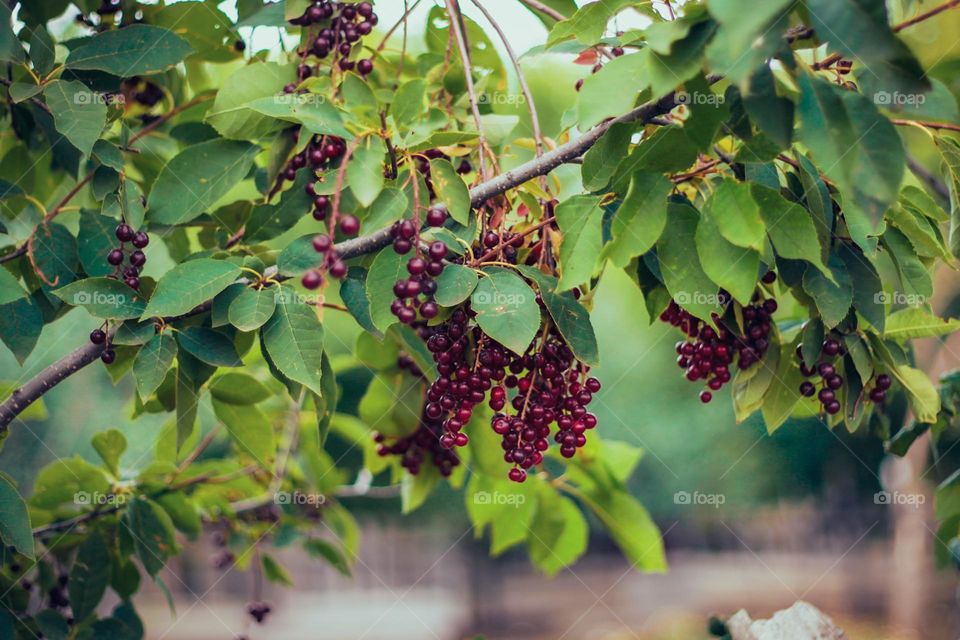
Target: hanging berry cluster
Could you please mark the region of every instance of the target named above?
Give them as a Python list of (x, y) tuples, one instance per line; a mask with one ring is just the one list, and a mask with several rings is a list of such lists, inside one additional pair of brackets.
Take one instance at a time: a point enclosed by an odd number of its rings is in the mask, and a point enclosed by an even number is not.
[[(744, 332), (733, 329), (720, 314), (713, 313), (711, 317), (717, 329), (684, 310), (673, 299), (666, 310), (661, 313), (660, 320), (678, 328), (686, 334), (687, 339), (676, 343), (677, 365), (685, 371), (685, 376), (690, 382), (704, 381), (706, 388), (698, 395), (703, 404), (712, 401), (714, 391), (718, 391), (732, 379), (731, 366), (744, 370), (761, 360), (769, 346), (769, 337), (772, 327), (771, 315), (777, 310), (777, 301), (772, 298), (763, 299), (759, 292), (754, 294), (751, 304), (742, 308)], [(763, 276), (762, 282), (768, 284), (775, 282), (776, 276), (772, 271)], [(720, 296), (723, 306), (729, 305), (730, 296), (722, 291)]]
[[(460, 459), (451, 448), (443, 445), (441, 441), (444, 432), (443, 421), (437, 417), (431, 418), (423, 408), (417, 429), (410, 435), (388, 442), (387, 437), (380, 433), (374, 434), (378, 455), (383, 456), (395, 455), (400, 457), (400, 465), (412, 475), (417, 475), (423, 463), (429, 459), (443, 477), (449, 477), (460, 463)], [(425, 381), (424, 375), (408, 355), (401, 353), (398, 358), (398, 367)], [(434, 333), (433, 329), (427, 327), (425, 323), (418, 323), (416, 329), (421, 338), (426, 338)]]
[[(843, 357), (846, 353), (838, 336), (828, 336), (822, 343), (818, 360), (812, 367), (804, 361), (800, 345), (796, 351), (802, 375), (809, 379), (802, 382), (799, 388), (800, 394), (808, 398), (816, 395), (822, 411), (830, 415), (838, 414), (842, 407), (836, 393), (844, 386), (845, 381), (837, 367), (836, 359)], [(866, 397), (867, 401), (880, 405), (885, 403), (887, 390), (892, 386), (892, 380), (888, 374), (879, 374), (873, 378), (873, 385)]]
[[(355, 69), (364, 77), (374, 70), (373, 59), (362, 59), (356, 62), (350, 59), (351, 53), (362, 37), (369, 35), (379, 21), (370, 2), (350, 3), (325, 0), (315, 0), (307, 9), (303, 15), (290, 21), (293, 25), (311, 28), (310, 34), (316, 33), (312, 40), (308, 42), (309, 46), (300, 52), (302, 61), (298, 69), (298, 75), (301, 82), (320, 70), (320, 63), (329, 57), (331, 65), (335, 64), (343, 71)], [(312, 66), (306, 62), (309, 56), (316, 58), (316, 64)]]
[(588, 367), (577, 361), (553, 326), (534, 341), (523, 355), (515, 354), (483, 333), (480, 327), (470, 323), (472, 311), (468, 304), (455, 310), (443, 324), (437, 326), (426, 344), (436, 363), (439, 376), (428, 389), (424, 414), (428, 419), (442, 421), (441, 445), (446, 448), (463, 447), (470, 439), (462, 430), (470, 420), (477, 405), (487, 401), (494, 413), (490, 426), (501, 438), (505, 461), (512, 465), (507, 477), (516, 482), (524, 482), (529, 468), (542, 463), (553, 423), (558, 427), (554, 440), (560, 444), (560, 454), (568, 458), (574, 456), (578, 447), (586, 445), (586, 431), (596, 426), (597, 418), (586, 410), (600, 384), (595, 378), (587, 378)]
[[(115, 236), (120, 242), (120, 246), (111, 250), (107, 256), (107, 263), (114, 267), (114, 273), (108, 277), (121, 280), (135, 291), (140, 288), (140, 273), (146, 262), (146, 257), (142, 249), (149, 245), (149, 235), (143, 231), (135, 232), (131, 226), (126, 223), (120, 223), (115, 230)], [(126, 247), (129, 242), (133, 249)], [(123, 266), (126, 260), (127, 266)]]
[[(418, 312), (423, 321), (435, 318), (439, 312), (439, 307), (434, 299), (437, 288), (436, 277), (440, 275), (445, 267), (443, 262), (448, 252), (448, 246), (442, 241), (435, 241), (424, 251), (419, 244), (419, 231), (413, 221), (405, 219), (393, 224), (390, 230), (393, 250), (400, 255), (405, 255), (413, 249), (414, 253), (407, 263), (406, 268), (410, 277), (396, 282), (392, 291), (396, 297), (391, 306), (391, 311), (403, 324), (412, 325), (417, 321)], [(426, 219), (431, 226), (441, 226), (446, 219), (446, 214), (441, 208), (430, 208)]]

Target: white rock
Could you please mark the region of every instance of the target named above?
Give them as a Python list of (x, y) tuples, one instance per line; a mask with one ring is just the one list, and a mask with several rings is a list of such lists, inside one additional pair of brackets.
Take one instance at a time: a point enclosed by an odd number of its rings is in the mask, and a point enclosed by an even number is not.
[(776, 612), (770, 619), (753, 621), (745, 610), (740, 610), (727, 620), (727, 626), (733, 640), (847, 640), (845, 633), (835, 625), (831, 618), (809, 603), (802, 601), (798, 601), (789, 608)]

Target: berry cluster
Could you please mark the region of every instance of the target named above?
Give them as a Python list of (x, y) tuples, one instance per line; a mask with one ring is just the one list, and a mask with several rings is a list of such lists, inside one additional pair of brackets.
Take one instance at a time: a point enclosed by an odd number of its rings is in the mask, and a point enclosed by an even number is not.
[[(675, 301), (671, 301), (668, 307), (660, 316), (660, 320), (681, 329), (689, 339), (676, 343), (677, 365), (685, 371), (685, 377), (692, 382), (703, 380), (707, 388), (700, 392), (699, 398), (704, 403), (709, 403), (713, 397), (713, 392), (721, 389), (731, 378), (731, 366), (744, 370), (761, 360), (769, 346), (769, 335), (772, 328), (771, 316), (777, 309), (776, 299), (764, 299), (757, 293), (750, 304), (741, 309), (745, 331), (742, 335), (728, 326), (720, 315), (715, 313), (711, 317), (717, 329), (697, 318), (681, 308)], [(769, 271), (763, 278), (763, 282), (769, 284), (775, 281), (776, 275)], [(726, 306), (730, 299), (726, 292), (721, 292), (721, 299)]]
[[(845, 381), (834, 363), (835, 359), (844, 356), (846, 352), (837, 336), (828, 336), (822, 343), (818, 361), (814, 366), (808, 366), (804, 359), (799, 345), (796, 351), (800, 364), (800, 370), (803, 376), (810, 379), (802, 382), (799, 388), (800, 393), (807, 398), (816, 395), (823, 411), (830, 415), (838, 414), (842, 408), (836, 394), (843, 386)], [(882, 405), (886, 399), (886, 391), (893, 385), (889, 375), (881, 374), (875, 377), (873, 387), (866, 398), (871, 402)]]
[[(120, 242), (120, 246), (111, 250), (107, 256), (107, 262), (114, 267), (114, 273), (108, 277), (116, 279), (121, 279), (134, 290), (138, 290), (140, 286), (140, 273), (146, 262), (146, 257), (142, 249), (149, 245), (149, 235), (143, 231), (135, 232), (131, 226), (123, 222), (115, 228), (115, 236)], [(128, 254), (127, 243), (131, 244), (133, 248)], [(126, 260), (128, 266), (122, 267)]]
[[(469, 308), (455, 309), (447, 321), (436, 327), (426, 344), (437, 364), (439, 376), (428, 389), (424, 414), (428, 419), (442, 421), (441, 446), (450, 449), (467, 445), (470, 439), (462, 430), (472, 417), (475, 407), (486, 400), (495, 413), (491, 420), (492, 429), (502, 437), (504, 460), (513, 465), (507, 477), (516, 482), (523, 482), (530, 468), (542, 462), (553, 422), (558, 425), (556, 440), (564, 457), (572, 457), (586, 442), (585, 431), (596, 426), (598, 420), (585, 409), (601, 384), (594, 378), (585, 378), (588, 368), (577, 361), (554, 329), (534, 341), (523, 356), (515, 354), (484, 334), (478, 326), (471, 327)], [(513, 415), (503, 412), (509, 402)]]
[[(433, 241), (424, 253), (419, 244), (419, 233), (415, 223), (407, 218), (396, 222), (390, 229), (394, 251), (402, 256), (414, 249), (414, 254), (408, 261), (406, 267), (410, 277), (396, 282), (393, 290), (396, 297), (391, 306), (391, 311), (404, 324), (411, 325), (417, 320), (418, 310), (421, 319), (430, 320), (439, 314), (439, 307), (433, 298), (437, 290), (436, 277), (442, 273), (448, 248), (443, 241)], [(445, 212), (438, 208), (432, 208), (428, 214), (428, 224), (441, 225), (446, 218)]]
[[(326, 25), (319, 29), (310, 46), (301, 52), (302, 61), (312, 55), (320, 62), (332, 55), (331, 64), (337, 64), (341, 70), (348, 71), (355, 68), (363, 76), (370, 74), (374, 68), (373, 59), (362, 59), (356, 62), (349, 59), (354, 48), (364, 36), (369, 35), (379, 21), (370, 2), (350, 3), (332, 2), (328, 0), (314, 0), (303, 15), (290, 21), (293, 25), (307, 27)], [(311, 76), (320, 66), (314, 67), (302, 62), (298, 69), (298, 76), (301, 82)]]
[(273, 610), (269, 603), (262, 601), (252, 601), (247, 604), (247, 612), (258, 624), (262, 624), (267, 615)]

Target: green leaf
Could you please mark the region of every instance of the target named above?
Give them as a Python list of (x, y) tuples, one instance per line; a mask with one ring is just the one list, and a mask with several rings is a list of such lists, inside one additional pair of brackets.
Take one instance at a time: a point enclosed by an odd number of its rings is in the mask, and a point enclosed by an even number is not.
[(625, 491), (616, 490), (611, 492), (594, 491), (588, 494), (590, 499), (585, 502), (586, 506), (592, 510), (616, 542), (634, 568), (643, 571), (660, 573), (666, 571), (666, 562), (661, 534), (646, 510), (640, 503)]
[(92, 439), (92, 445), (107, 467), (115, 477), (119, 477), (119, 459), (127, 447), (127, 441), (124, 435), (119, 431), (115, 429), (111, 429), (106, 431), (95, 434)]
[[(76, 238), (67, 228), (60, 224), (53, 223), (42, 225), (37, 228), (34, 237), (33, 252), (35, 265), (45, 274), (47, 279), (56, 285), (64, 286), (74, 281), (77, 275), (78, 255)], [(49, 290), (50, 285), (43, 283), (42, 290)]]
[(357, 267), (352, 267), (349, 271), (347, 278), (341, 281), (340, 296), (350, 313), (361, 327), (366, 331), (380, 339), (383, 337), (383, 333), (374, 325), (371, 313), (371, 308), (366, 289), (367, 270)]
[(468, 225), (470, 221), (471, 207), (470, 195), (466, 185), (458, 174), (449, 160), (440, 158), (430, 160), (431, 179), (438, 198), (446, 206), (451, 217), (457, 222), (463, 225)]
[(361, 145), (356, 148), (347, 166), (346, 175), (347, 183), (356, 199), (362, 206), (367, 207), (374, 203), (384, 186), (384, 178), (383, 167), (385, 156), (385, 152), (382, 141), (378, 138), (373, 136), (368, 136)]
[(263, 468), (271, 468), (276, 452), (275, 434), (270, 420), (257, 407), (250, 405), (245, 406), (226, 403), (214, 399), (212, 403), (215, 414), (219, 420), (223, 422), (234, 442), (243, 450), (250, 454)]
[(168, 333), (161, 333), (157, 335), (139, 350), (133, 364), (133, 373), (137, 383), (137, 390), (144, 403), (162, 383), (177, 354), (177, 340)]
[(72, 50), (66, 61), (67, 68), (77, 70), (96, 70), (122, 77), (159, 73), (177, 64), (193, 51), (188, 42), (169, 30), (144, 24), (133, 24), (120, 29), (107, 30), (96, 35)]
[(777, 95), (775, 78), (769, 66), (763, 65), (750, 75), (748, 88), (743, 95), (743, 104), (750, 117), (757, 125), (759, 129), (781, 148), (786, 149), (791, 145), (793, 133), (795, 108), (792, 100)]
[(83, 541), (78, 549), (76, 558), (70, 572), (70, 602), (73, 615), (76, 620), (83, 621), (94, 612), (105, 592), (109, 578), (111, 565), (107, 542), (97, 530), (92, 530)]
[(311, 557), (318, 557), (324, 559), (335, 569), (344, 576), (351, 577), (350, 565), (342, 553), (332, 544), (324, 540), (317, 538), (313, 538), (303, 543), (303, 547)]
[(547, 43), (547, 48), (574, 37), (580, 43), (586, 45), (596, 44), (602, 37), (609, 21), (623, 8), (629, 4), (640, 4), (626, 0), (606, 0), (602, 2), (590, 2), (580, 8), (566, 19), (556, 23), (550, 31)]
[(270, 240), (285, 233), (313, 209), (313, 200), (306, 192), (304, 187), (313, 177), (310, 172), (304, 171), (299, 174), (298, 178), (291, 187), (282, 193), (279, 203), (255, 205), (251, 212), (250, 218), (246, 224), (245, 239), (254, 242)]
[(681, 307), (700, 318), (705, 319), (718, 310), (717, 287), (705, 272), (696, 253), (690, 250), (695, 244), (695, 237), (698, 220), (697, 211), (687, 202), (671, 201), (668, 206), (668, 219), (670, 220), (657, 244), (657, 254), (664, 282), (671, 295)]
[(200, 515), (192, 500), (181, 491), (169, 491), (156, 498), (156, 502), (167, 513), (176, 529), (186, 534), (191, 540), (195, 540), (202, 529), (202, 523)]
[(114, 267), (106, 261), (106, 256), (116, 245), (117, 241), (114, 234), (116, 225), (115, 221), (94, 211), (86, 210), (81, 210), (79, 228), (77, 237), (79, 258), (86, 274), (92, 277), (102, 277), (113, 273)]
[(881, 238), (882, 244), (887, 250), (899, 274), (903, 293), (910, 298), (917, 300), (911, 304), (921, 304), (933, 296), (933, 283), (930, 273), (927, 268), (917, 255), (907, 237), (894, 227), (888, 227)]
[(803, 277), (803, 288), (813, 299), (827, 329), (831, 329), (840, 323), (846, 316), (853, 302), (853, 286), (849, 273), (840, 258), (836, 256), (831, 256), (830, 267), (833, 278), (833, 283), (821, 272), (808, 267), (805, 271)]
[(398, 254), (389, 247), (378, 253), (370, 267), (365, 283), (366, 294), (369, 301), (369, 310), (374, 326), (383, 332), (397, 320), (390, 310), (390, 306), (395, 298), (393, 291), (394, 284), (399, 280), (407, 277), (406, 264), (409, 258)]
[(729, 243), (741, 247), (762, 250), (765, 236), (765, 228), (760, 213), (760, 208), (752, 196), (749, 185), (731, 180), (724, 180), (716, 188), (704, 205), (702, 211), (703, 216), (710, 219), (717, 230)]
[(704, 214), (699, 221), (696, 232), (696, 249), (703, 269), (713, 282), (730, 293), (733, 298), (744, 305), (748, 305), (756, 288), (760, 259), (760, 254), (756, 250), (734, 245), (726, 240), (715, 217)]
[(890, 372), (900, 383), (907, 393), (911, 408), (917, 420), (921, 422), (930, 423), (936, 422), (941, 406), (940, 396), (927, 374), (920, 370), (906, 365), (902, 365), (891, 368)]
[(177, 550), (172, 524), (169, 517), (156, 503), (142, 496), (138, 496), (130, 501), (122, 517), (122, 522), (131, 535), (137, 557), (149, 575), (154, 576), (165, 566), (165, 560)]
[(316, 234), (309, 234), (295, 239), (286, 246), (277, 258), (277, 266), (280, 274), (288, 276), (298, 276), (311, 269), (315, 268), (320, 264), (321, 260), (313, 246), (312, 241)]
[(261, 554), (261, 561), (265, 577), (271, 582), (287, 586), (293, 586), (293, 582), (287, 571), (269, 554)]
[(257, 61), (239, 68), (222, 82), (212, 107), (206, 114), (205, 121), (211, 125), (223, 136), (230, 139), (255, 140), (265, 136), (278, 129), (283, 124), (276, 119), (253, 110), (248, 106), (260, 99), (270, 98), (281, 93), (285, 85), (295, 79), (295, 66)]
[(887, 319), (883, 337), (900, 341), (929, 337), (937, 337), (947, 335), (960, 329), (960, 318), (941, 319), (926, 309), (918, 307), (908, 307), (892, 313)]
[(202, 362), (214, 367), (236, 367), (243, 364), (233, 342), (227, 335), (216, 330), (204, 327), (192, 326), (177, 333), (177, 341), (182, 349)]
[(317, 135), (331, 135), (350, 140), (353, 135), (344, 127), (339, 110), (324, 97), (317, 94), (282, 94), (276, 96), (260, 98), (244, 106), (257, 113), (286, 122), (302, 125), (305, 131)]
[(767, 391), (763, 397), (762, 413), (768, 434), (772, 434), (785, 422), (802, 398), (799, 392), (799, 387), (804, 378), (794, 360), (795, 344), (782, 344), (776, 373), (770, 383)]
[(810, 149), (817, 162), (848, 196), (844, 201), (845, 216), (853, 238), (863, 247), (867, 235), (871, 234), (889, 206), (897, 200), (905, 166), (905, 154), (902, 142), (893, 125), (881, 115), (870, 99), (858, 93), (841, 89), (831, 83), (801, 72), (798, 79), (801, 91), (798, 109), (800, 119), (799, 140)]
[(562, 268), (559, 284), (560, 290), (568, 290), (590, 280), (602, 248), (602, 228), (603, 210), (600, 206), (600, 198), (592, 196), (575, 196), (557, 205), (555, 216), (563, 236), (560, 248), (560, 261)]
[(530, 531), (527, 540), (527, 546), (531, 561), (547, 575), (552, 576), (574, 563), (587, 549), (589, 528), (586, 519), (573, 501), (556, 493), (554, 489), (545, 486), (538, 497), (539, 503), (533, 520), (530, 524)]
[(334, 413), (335, 413), (338, 400), (339, 390), (336, 377), (328, 356), (324, 351), (321, 363), (323, 389), (322, 394), (312, 394), (316, 413), (319, 444), (321, 448), (325, 445)]
[(148, 305), (141, 317), (145, 319), (151, 317), (173, 316), (186, 313), (223, 290), (237, 279), (242, 271), (237, 265), (224, 261), (204, 258), (189, 261), (177, 265), (169, 271), (160, 279)]
[(22, 366), (33, 350), (41, 334), (44, 324), (43, 317), (38, 305), (29, 298), (25, 298), (0, 306), (0, 338)]
[(30, 518), (26, 505), (16, 488), (12, 480), (6, 474), (0, 473), (0, 539), (4, 544), (14, 547), (20, 553), (30, 558), (34, 558), (34, 543)]
[(164, 166), (150, 192), (148, 205), (151, 222), (172, 225), (181, 224), (192, 220), (211, 207), (247, 176), (255, 158), (261, 149), (248, 143), (218, 139), (188, 147), (182, 151)]
[(403, 474), (401, 481), (401, 508), (403, 514), (409, 514), (421, 506), (426, 500), (436, 487), (440, 480), (440, 475), (436, 467), (431, 464), (424, 464), (417, 475)]
[(51, 640), (69, 640), (70, 632), (70, 627), (62, 614), (54, 609), (45, 609), (36, 614), (34, 618), (37, 628), (44, 638)]
[(853, 245), (841, 244), (838, 252), (845, 265), (850, 276), (853, 288), (853, 307), (871, 325), (880, 332), (884, 331), (886, 311), (883, 299), (883, 288), (879, 274), (871, 259)]
[(119, 320), (138, 318), (143, 314), (147, 306), (142, 294), (116, 279), (97, 277), (77, 281), (52, 292), (59, 298), (71, 306), (82, 306), (93, 316), (106, 319)]
[(785, 258), (808, 261), (829, 277), (833, 277), (823, 261), (825, 252), (821, 244), (813, 221), (809, 213), (802, 207), (787, 200), (773, 189), (759, 184), (752, 184), (751, 189), (752, 195), (757, 204), (767, 232), (777, 254)]
[(13, 276), (9, 271), (4, 268), (0, 268), (0, 306), (19, 300), (26, 298), (28, 294), (21, 285), (18, 279)]
[(942, 158), (943, 172), (947, 178), (950, 196), (951, 210), (950, 217), (949, 242), (951, 251), (954, 256), (960, 258), (960, 145), (950, 138), (941, 137), (936, 140)]
[(273, 396), (273, 392), (257, 379), (247, 374), (238, 372), (228, 372), (213, 379), (210, 383), (209, 388), (212, 397), (220, 402), (239, 405), (250, 405), (259, 403)]
[(106, 123), (107, 107), (100, 95), (92, 91), (83, 84), (77, 81), (55, 80), (47, 84), (44, 90), (45, 100), (52, 113), (57, 130), (62, 134), (85, 156), (89, 156)]
[(321, 394), (323, 389), (322, 384), (321, 355), (323, 351), (324, 331), (315, 311), (309, 306), (293, 302), (281, 301), (271, 319), (261, 330), (265, 347), (276, 367), (288, 378), (305, 385), (315, 393)]
[(599, 350), (589, 313), (571, 291), (557, 293), (557, 279), (530, 266), (519, 266), (520, 273), (536, 282), (542, 300), (561, 334), (578, 360), (594, 366), (599, 364)]
[(475, 270), (458, 264), (448, 264), (437, 279), (437, 290), (434, 297), (437, 303), (445, 307), (455, 307), (470, 297), (477, 285), (479, 278)]
[(720, 27), (707, 48), (708, 64), (714, 72), (727, 76), (734, 82), (738, 82), (772, 56), (784, 43), (782, 39), (788, 23), (788, 17), (793, 7), (791, 0), (770, 0), (759, 4), (750, 0), (713, 0), (707, 6), (714, 19), (719, 23)]
[(638, 171), (631, 176), (629, 188), (613, 219), (611, 230), (612, 240), (604, 248), (604, 254), (616, 267), (624, 268), (634, 257), (642, 255), (653, 248), (665, 228), (667, 217), (667, 198), (673, 188), (671, 181), (661, 174)]
[(491, 267), (484, 270), (485, 275), (479, 283), (471, 298), (472, 308), (476, 315), (476, 321), (486, 334), (515, 353), (522, 355), (535, 337), (540, 326), (540, 313), (535, 294), (523, 280), (511, 271), (500, 267)]
[(715, 33), (717, 26), (712, 20), (703, 20), (692, 26), (687, 36), (673, 44), (671, 53), (667, 55), (650, 50), (649, 54), (648, 73), (653, 97), (658, 98), (671, 92), (681, 84), (697, 76), (702, 68), (705, 49), (707, 42)]
[(636, 123), (619, 123), (612, 126), (584, 155), (581, 171), (584, 189), (591, 191), (598, 191), (606, 186), (615, 172), (617, 167), (627, 154), (633, 133), (636, 129)]
[(415, 122), (421, 116), (426, 90), (426, 82), (418, 78), (406, 82), (400, 85), (393, 97), (393, 101), (390, 107), (390, 113), (398, 126), (407, 127)]
[(264, 325), (272, 316), (276, 307), (276, 290), (272, 288), (255, 289), (245, 288), (242, 292), (237, 296), (229, 306), (228, 314), (229, 322), (242, 331), (253, 331)]
[(422, 380), (400, 372), (381, 372), (374, 377), (360, 402), (358, 409), (359, 416), (372, 428), (390, 437), (403, 437), (411, 434), (419, 427), (423, 406), (423, 397), (424, 385)]
[(639, 52), (615, 58), (605, 64), (600, 71), (585, 78), (577, 97), (576, 111), (579, 127), (584, 131), (608, 118), (624, 114), (634, 106), (641, 92), (649, 86), (648, 66), (649, 52), (644, 50)]
[[(11, 23), (12, 14), (11, 7), (4, 3), (0, 3), (0, 61), (11, 62), (18, 65), (24, 62), (26, 56), (23, 47), (12, 28)], [(24, 21), (24, 17), (21, 12), (20, 19)]]

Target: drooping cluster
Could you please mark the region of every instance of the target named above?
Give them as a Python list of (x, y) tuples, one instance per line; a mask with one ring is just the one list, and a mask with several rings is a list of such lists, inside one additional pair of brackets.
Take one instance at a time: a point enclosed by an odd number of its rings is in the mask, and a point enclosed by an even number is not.
[[(844, 386), (845, 380), (837, 368), (836, 359), (844, 356), (846, 352), (838, 336), (831, 335), (824, 340), (816, 363), (810, 366), (804, 360), (800, 345), (796, 351), (802, 375), (808, 379), (803, 381), (798, 389), (804, 397), (816, 396), (822, 410), (830, 415), (838, 414), (842, 407), (837, 395), (838, 391)], [(873, 385), (866, 397), (868, 401), (882, 405), (886, 399), (886, 391), (893, 385), (890, 376), (886, 374), (879, 374), (873, 378)]]
[(307, 64), (306, 59), (312, 55), (319, 62), (328, 58), (342, 70), (347, 71), (355, 68), (360, 74), (366, 76), (374, 70), (374, 63), (372, 59), (366, 58), (355, 62), (349, 58), (364, 36), (369, 35), (379, 21), (370, 2), (350, 3), (325, 0), (315, 0), (302, 15), (290, 21), (293, 25), (312, 28), (311, 32), (316, 34), (309, 46), (300, 52), (302, 61), (298, 69), (298, 78), (302, 81), (314, 74), (317, 68)]
[[(434, 299), (437, 287), (436, 277), (442, 273), (448, 248), (444, 242), (438, 240), (431, 243), (425, 252), (419, 245), (419, 234), (414, 222), (408, 219), (395, 222), (390, 230), (394, 251), (401, 255), (407, 255), (413, 248), (414, 252), (405, 266), (410, 278), (398, 280), (394, 285), (393, 292), (396, 297), (391, 305), (391, 311), (403, 324), (412, 325), (417, 319), (418, 315), (426, 321), (438, 316), (439, 307)], [(428, 222), (437, 222), (441, 225), (447, 216), (440, 208), (433, 208), (428, 215)]]
[[(735, 329), (718, 314), (714, 313), (711, 317), (716, 328), (687, 312), (672, 299), (667, 309), (659, 316), (661, 320), (680, 329), (688, 337), (676, 344), (677, 365), (685, 371), (685, 376), (690, 382), (704, 381), (706, 388), (698, 396), (703, 403), (709, 403), (713, 397), (713, 392), (720, 390), (732, 378), (731, 369), (734, 365), (741, 370), (745, 370), (761, 360), (769, 346), (769, 337), (772, 327), (772, 315), (777, 309), (777, 301), (772, 298), (764, 299), (756, 292), (751, 303), (742, 309), (744, 332)], [(768, 284), (775, 281), (776, 275), (769, 271), (762, 280)], [(729, 305), (730, 297), (722, 291), (720, 296), (723, 306)]]
[(442, 421), (441, 445), (451, 449), (467, 445), (470, 439), (463, 429), (473, 416), (475, 408), (486, 400), (495, 413), (491, 419), (491, 427), (501, 438), (505, 461), (512, 465), (507, 477), (516, 482), (523, 482), (530, 468), (542, 462), (553, 423), (559, 426), (555, 438), (564, 457), (572, 457), (586, 442), (585, 431), (597, 425), (596, 417), (587, 412), (587, 406), (600, 386), (598, 379), (586, 377), (588, 368), (576, 360), (569, 348), (553, 330), (535, 340), (524, 355), (517, 355), (484, 334), (479, 326), (471, 326), (468, 308), (455, 309), (447, 321), (436, 328), (426, 344), (436, 362), (439, 376), (428, 388), (424, 415), (432, 420)]
[[(119, 247), (112, 249), (107, 256), (107, 262), (114, 267), (114, 273), (108, 277), (121, 280), (134, 290), (138, 290), (140, 286), (140, 273), (146, 262), (146, 257), (142, 249), (149, 245), (149, 235), (143, 231), (135, 232), (131, 226), (123, 222), (115, 228), (115, 236), (120, 242)], [(126, 245), (132, 245), (132, 249)]]

